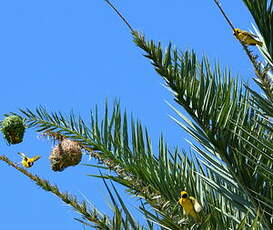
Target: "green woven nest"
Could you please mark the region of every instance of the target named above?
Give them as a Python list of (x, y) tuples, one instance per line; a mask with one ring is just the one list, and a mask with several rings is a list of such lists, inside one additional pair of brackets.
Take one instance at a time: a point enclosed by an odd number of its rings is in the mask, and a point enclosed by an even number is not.
[(22, 142), (23, 141), (23, 137), (25, 132), (25, 128), (24, 123), (21, 117), (14, 115), (12, 115), (7, 117), (2, 121), (1, 126), (1, 130), (5, 139), (6, 139), (9, 144), (17, 144)]
[(74, 166), (80, 163), (82, 156), (82, 152), (80, 146), (75, 141), (67, 140), (69, 139), (64, 139), (57, 145), (52, 149), (49, 159), (50, 159), (51, 167), (53, 171), (62, 171), (66, 168), (70, 166)]

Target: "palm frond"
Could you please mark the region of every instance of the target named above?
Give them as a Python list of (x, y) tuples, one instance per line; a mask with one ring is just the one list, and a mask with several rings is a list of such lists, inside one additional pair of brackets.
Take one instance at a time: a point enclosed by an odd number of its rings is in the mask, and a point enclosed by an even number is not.
[[(195, 166), (195, 162), (192, 157), (187, 157), (187, 154), (176, 149), (170, 151), (162, 136), (158, 144), (158, 152), (153, 152), (151, 140), (146, 129), (138, 122), (131, 121), (130, 125), (128, 125), (126, 113), (121, 114), (118, 103), (115, 105), (110, 116), (107, 105), (104, 112), (104, 119), (99, 121), (97, 110), (91, 114), (91, 122), (90, 126), (80, 118), (76, 119), (74, 115), (65, 116), (59, 113), (54, 113), (50, 114), (43, 108), (38, 108), (36, 113), (26, 109), (21, 111), (25, 116), (26, 122), (31, 126), (44, 133), (53, 137), (61, 136), (75, 140), (94, 157), (104, 164), (103, 169), (107, 168), (116, 172), (116, 176), (112, 174), (94, 175), (95, 176), (115, 181), (125, 186), (129, 192), (146, 201), (145, 205), (152, 206), (156, 212), (160, 211), (161, 214), (170, 218), (177, 224), (180, 220), (184, 218), (188, 219), (177, 204), (179, 194), (181, 190), (186, 190), (195, 197), (199, 197), (204, 205), (210, 200), (207, 206), (211, 204), (211, 208), (204, 209), (204, 212), (211, 213), (217, 207), (221, 208), (226, 199), (222, 199), (220, 203), (215, 199), (210, 198), (215, 188), (203, 185), (203, 179), (196, 172), (206, 176), (207, 169)], [(216, 215), (211, 215), (210, 219), (222, 226), (227, 225), (229, 212), (226, 218), (221, 219)], [(185, 228), (194, 224), (194, 222), (186, 222)], [(169, 219), (164, 218), (163, 223)], [(238, 219), (232, 226), (238, 222)]]
[[(66, 116), (59, 113), (48, 113), (45, 108), (40, 107), (34, 112), (28, 109), (20, 110), (24, 114), (27, 124), (31, 127), (36, 127), (36, 130), (54, 138), (62, 137), (71, 139), (78, 142), (82, 148), (90, 152), (91, 155), (97, 159), (107, 167), (117, 173), (115, 176), (107, 175), (102, 176), (105, 178), (111, 179), (127, 187), (129, 192), (144, 198), (153, 207), (166, 213), (172, 212), (172, 208), (176, 205), (181, 188), (185, 188), (193, 194), (197, 193), (193, 185), (198, 184), (193, 173), (194, 164), (177, 149), (174, 154), (170, 156), (168, 148), (163, 138), (160, 138), (158, 146), (158, 153), (153, 152), (151, 140), (146, 129), (138, 122), (131, 121), (130, 126), (128, 125), (126, 112), (122, 115), (118, 104), (115, 105), (110, 116), (107, 105), (104, 112), (104, 119), (100, 122), (98, 116), (98, 110), (91, 114), (91, 123), (89, 127), (86, 124), (80, 117), (76, 118), (73, 114)], [(176, 214), (174, 215), (181, 215), (181, 213)]]
[[(156, 70), (163, 78), (168, 86), (173, 92), (176, 102), (184, 108), (190, 117), (190, 119), (173, 107), (174, 110), (183, 122), (173, 118), (180, 126), (188, 132), (206, 149), (208, 149), (211, 156), (203, 152), (199, 152), (202, 157), (206, 159), (207, 162), (211, 162), (211, 159), (223, 161), (232, 179), (238, 185), (241, 196), (251, 204), (249, 208), (255, 213), (260, 206), (265, 210), (268, 210), (264, 203), (258, 202), (250, 191), (260, 191), (263, 189), (260, 177), (255, 176), (254, 170), (253, 159), (257, 159), (259, 153), (256, 152), (255, 145), (259, 148), (262, 142), (270, 143), (271, 138), (267, 130), (261, 123), (266, 123), (265, 119), (261, 117), (257, 109), (250, 99), (248, 90), (244, 89), (242, 84), (232, 78), (230, 71), (221, 71), (220, 66), (211, 67), (208, 61), (204, 56), (200, 62), (197, 59), (196, 54), (192, 51), (186, 51), (183, 53), (175, 49), (172, 50), (170, 44), (164, 53), (160, 43), (156, 44), (152, 41), (146, 41), (143, 35), (135, 33), (135, 43), (146, 52), (145, 56), (151, 60)], [(242, 131), (239, 126), (244, 127), (248, 130), (255, 131), (259, 138), (250, 140), (254, 143), (243, 143), (242, 138), (249, 140), (248, 133)], [(219, 177), (225, 182), (224, 174), (220, 171), (218, 165), (214, 164), (211, 168), (219, 173), (213, 175)], [(267, 226), (271, 226), (271, 216), (264, 215), (265, 221)], [(229, 200), (233, 199), (234, 194), (229, 194)], [(270, 152), (265, 152), (268, 157)], [(203, 178), (207, 178), (206, 174)]]

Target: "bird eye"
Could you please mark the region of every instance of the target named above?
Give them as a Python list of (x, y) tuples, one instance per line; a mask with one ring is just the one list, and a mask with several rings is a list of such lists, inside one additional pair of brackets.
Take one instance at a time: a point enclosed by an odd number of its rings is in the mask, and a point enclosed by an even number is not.
[(183, 194), (182, 197), (183, 198), (187, 198), (187, 194)]

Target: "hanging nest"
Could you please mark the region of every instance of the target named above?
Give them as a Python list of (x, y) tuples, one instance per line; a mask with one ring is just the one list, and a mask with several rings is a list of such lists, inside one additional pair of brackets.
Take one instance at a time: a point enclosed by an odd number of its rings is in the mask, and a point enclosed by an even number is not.
[(59, 144), (54, 147), (51, 152), (49, 159), (50, 159), (51, 167), (53, 171), (62, 171), (66, 168), (70, 166), (74, 166), (80, 163), (82, 156), (82, 152), (80, 147), (79, 144), (74, 141), (72, 141), (68, 139), (62, 139)]
[(25, 130), (24, 122), (23, 122), (22, 118), (16, 115), (12, 115), (7, 117), (1, 122), (1, 130), (5, 139), (7, 140), (8, 144), (17, 144), (22, 142)]

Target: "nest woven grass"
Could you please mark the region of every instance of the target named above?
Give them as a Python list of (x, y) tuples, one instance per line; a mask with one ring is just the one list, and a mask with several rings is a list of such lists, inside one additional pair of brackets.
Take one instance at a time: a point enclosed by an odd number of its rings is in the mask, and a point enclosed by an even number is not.
[(14, 115), (13, 115), (6, 117), (1, 123), (1, 130), (5, 139), (7, 140), (8, 144), (17, 144), (22, 142), (24, 137), (25, 129), (24, 123), (21, 117)]
[(70, 139), (64, 139), (52, 149), (49, 159), (50, 159), (51, 167), (53, 171), (62, 171), (66, 168), (70, 166), (74, 166), (80, 163), (82, 156), (82, 152), (80, 147), (77, 142), (69, 140)]

